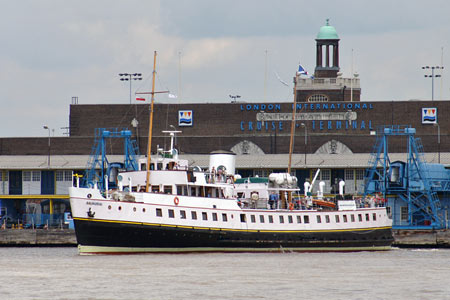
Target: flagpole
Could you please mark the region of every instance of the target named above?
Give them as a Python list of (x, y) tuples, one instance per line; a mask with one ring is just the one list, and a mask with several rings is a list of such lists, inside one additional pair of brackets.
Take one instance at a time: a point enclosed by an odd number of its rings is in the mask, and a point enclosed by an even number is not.
[(444, 47), (441, 47), (441, 70), (440, 87), (440, 100), (443, 100), (442, 96), (443, 84), (443, 71), (444, 67), (443, 63)]
[(289, 155), (288, 170), (288, 174), (292, 173), (291, 172), (291, 166), (293, 149), (294, 139), (295, 129), (296, 111), (296, 100), (297, 98), (295, 94), (294, 97), (292, 114), (291, 131), (290, 140)]
[(354, 101), (353, 100), (353, 76), (354, 78), (353, 71), (353, 49), (351, 49), (351, 91), (350, 102)]
[(179, 72), (178, 77), (178, 90), (177, 105), (179, 102), (179, 98), (181, 98), (181, 51), (179, 51), (179, 59), (178, 74)]
[(265, 66), (264, 83), (264, 102), (266, 102), (267, 86), (267, 55), (268, 53), (266, 49), (265, 52)]

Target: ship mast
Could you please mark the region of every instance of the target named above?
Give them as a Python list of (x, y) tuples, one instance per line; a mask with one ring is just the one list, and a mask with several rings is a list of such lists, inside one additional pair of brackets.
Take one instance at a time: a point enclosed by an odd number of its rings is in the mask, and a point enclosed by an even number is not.
[(151, 94), (151, 99), (150, 116), (149, 123), (148, 140), (147, 153), (146, 174), (146, 192), (150, 191), (149, 190), (150, 165), (151, 161), (151, 156), (152, 134), (153, 121), (154, 99), (154, 95), (157, 93), (166, 93), (169, 91), (163, 91), (155, 92), (155, 88), (156, 68), (156, 61), (157, 51), (154, 51), (154, 61), (152, 77), (152, 91), (150, 92), (140, 92), (135, 94)]
[(151, 155), (152, 133), (153, 120), (154, 100), (155, 88), (156, 66), (156, 59), (157, 53), (158, 52), (154, 51), (154, 61), (152, 77), (152, 85), (151, 100), (150, 115), (149, 126), (148, 141), (147, 154), (146, 175), (146, 192), (149, 192), (149, 183), (150, 171)]

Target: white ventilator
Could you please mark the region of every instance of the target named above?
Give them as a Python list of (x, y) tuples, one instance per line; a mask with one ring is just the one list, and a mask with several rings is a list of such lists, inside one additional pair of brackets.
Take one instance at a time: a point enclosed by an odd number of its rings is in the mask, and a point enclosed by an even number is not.
[(311, 184), (307, 181), (305, 181), (304, 186), (304, 193), (305, 197), (308, 196), (308, 192)]
[(342, 197), (344, 195), (344, 191), (345, 181), (343, 180), (342, 179), (339, 183), (339, 193)]
[(323, 198), (325, 183), (326, 182), (322, 181), (319, 184), (319, 190), (318, 195), (319, 199), (322, 199)]

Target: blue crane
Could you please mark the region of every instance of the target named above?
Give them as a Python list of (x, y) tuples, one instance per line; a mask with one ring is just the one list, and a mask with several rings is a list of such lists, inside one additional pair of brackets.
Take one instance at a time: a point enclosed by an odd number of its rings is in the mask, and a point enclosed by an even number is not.
[[(113, 128), (109, 129), (105, 128), (95, 128), (95, 141), (88, 162), (88, 164), (83, 182), (85, 186), (89, 186), (93, 187), (97, 184), (100, 190), (104, 191), (105, 187), (105, 175), (108, 175), (108, 185), (111, 189), (115, 187), (115, 178), (119, 169), (129, 171), (138, 170), (137, 156), (138, 154), (138, 148), (134, 140), (131, 139), (132, 134), (130, 130)], [(109, 162), (106, 153), (106, 147), (107, 139), (111, 138), (120, 138), (124, 139), (124, 162)]]
[[(398, 125), (396, 126), (382, 126), (377, 129), (377, 139), (372, 152), (369, 162), (369, 166), (366, 172), (364, 182), (364, 195), (380, 193), (386, 199), (393, 201), (401, 200), (408, 205), (408, 225), (405, 227), (414, 228), (420, 226), (429, 227), (438, 229), (445, 228), (444, 211), (437, 193), (445, 193), (450, 191), (450, 173), (441, 164), (429, 164), (424, 160), (423, 146), (420, 139), (415, 137), (416, 129), (405, 125)], [(390, 137), (406, 137), (407, 145), (406, 161), (391, 161), (389, 155), (388, 142)]]

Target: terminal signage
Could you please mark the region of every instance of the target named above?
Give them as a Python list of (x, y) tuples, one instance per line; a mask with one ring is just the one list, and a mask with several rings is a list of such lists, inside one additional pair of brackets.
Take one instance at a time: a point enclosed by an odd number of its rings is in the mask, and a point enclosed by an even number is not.
[[(308, 130), (316, 131), (331, 130), (335, 131), (344, 130), (374, 130), (372, 124), (372, 120), (363, 120), (357, 118), (357, 111), (368, 111), (374, 109), (374, 104), (360, 102), (350, 103), (347, 102), (343, 103), (297, 103), (296, 108), (297, 112), (296, 116), (296, 120), (303, 121), (307, 121)], [(292, 121), (292, 112), (281, 112), (281, 104), (240, 104), (240, 110), (243, 112), (257, 112), (254, 119), (247, 117), (240, 122), (240, 131), (259, 131), (270, 132), (268, 131), (280, 132), (290, 128), (289, 124), (285, 123)], [(296, 127), (300, 126), (297, 122)], [(294, 107), (292, 103), (291, 109)]]
[(183, 127), (189, 126), (193, 126), (193, 111), (191, 110), (179, 110), (178, 113), (178, 126)]
[(422, 124), (436, 124), (437, 122), (437, 108), (433, 107), (435, 108), (422, 108)]

